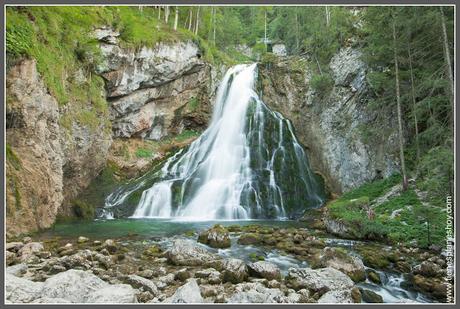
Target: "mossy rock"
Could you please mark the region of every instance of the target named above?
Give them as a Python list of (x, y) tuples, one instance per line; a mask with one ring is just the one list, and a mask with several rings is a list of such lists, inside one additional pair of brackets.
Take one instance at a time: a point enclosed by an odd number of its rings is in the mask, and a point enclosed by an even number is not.
[(377, 284), (381, 284), (381, 280), (379, 274), (372, 270), (368, 270), (367, 274), (367, 278), (372, 282)]
[(242, 234), (239, 238), (237, 242), (242, 245), (256, 245), (261, 243), (261, 236), (255, 233), (245, 233), (247, 234)]
[(205, 244), (213, 248), (229, 248), (231, 245), (231, 241), (227, 229), (221, 225), (216, 225), (211, 228), (201, 233), (198, 238), (198, 242)]
[(363, 259), (363, 262), (366, 266), (377, 269), (385, 269), (389, 267), (390, 266), (390, 262), (387, 255), (384, 251), (378, 248), (368, 248), (364, 247), (363, 249), (362, 247), (358, 249), (358, 250), (361, 255)]
[(360, 289), (362, 300), (367, 303), (383, 303), (383, 297), (378, 294), (370, 290), (364, 289)]
[(148, 248), (144, 250), (143, 255), (147, 257), (156, 257), (161, 255), (162, 254), (162, 250), (157, 246), (155, 245), (153, 245)]

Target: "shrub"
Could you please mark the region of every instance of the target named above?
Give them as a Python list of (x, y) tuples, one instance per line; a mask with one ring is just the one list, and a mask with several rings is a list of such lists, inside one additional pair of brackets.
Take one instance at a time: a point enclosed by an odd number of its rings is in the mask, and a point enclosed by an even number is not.
[(333, 80), (329, 74), (324, 74), (320, 75), (315, 75), (311, 78), (310, 83), (310, 85), (315, 92), (321, 97), (325, 97), (332, 89), (334, 84)]

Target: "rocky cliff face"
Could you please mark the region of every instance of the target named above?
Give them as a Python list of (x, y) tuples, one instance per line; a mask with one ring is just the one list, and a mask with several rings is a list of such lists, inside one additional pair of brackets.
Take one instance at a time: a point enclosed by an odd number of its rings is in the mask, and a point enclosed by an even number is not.
[[(277, 62), (269, 66), (261, 66), (261, 85), (264, 102), (283, 114), (292, 121), (300, 140), (308, 150), (311, 162), (315, 170), (322, 174), (332, 192), (337, 193), (343, 192), (379, 177), (386, 177), (397, 171), (397, 133), (394, 115), (388, 115), (383, 122), (376, 123), (377, 114), (368, 107), (368, 102), (371, 95), (366, 80), (366, 67), (359, 51), (351, 48), (345, 48), (332, 58), (330, 66), (334, 83), (332, 89), (325, 92), (315, 91), (311, 86), (311, 75), (308, 69), (309, 63), (308, 59), (288, 58)], [(376, 139), (366, 138), (365, 126), (372, 126), (381, 127), (382, 131), (389, 132)]]
[(212, 71), (210, 65), (201, 60), (201, 53), (197, 45), (190, 41), (171, 43), (159, 43), (151, 48), (144, 47), (138, 50), (134, 50), (120, 47), (117, 39), (118, 33), (106, 29), (95, 33), (101, 42), (100, 46), (104, 59), (103, 63), (99, 65), (98, 72), (106, 81), (107, 96), (110, 106), (114, 137), (120, 137), (124, 138), (135, 137), (157, 140), (168, 135), (180, 133), (184, 128), (202, 128), (206, 126), (210, 113), (210, 98), (213, 94)]
[(37, 70), (35, 60), (24, 60), (10, 68), (7, 77), (7, 96), (8, 100), (6, 112), (7, 120), (7, 146), (8, 150), (7, 167), (7, 233), (14, 234), (45, 228), (54, 223), (56, 216), (81, 189), (85, 188), (105, 164), (105, 157), (111, 142), (110, 132), (106, 127), (106, 122), (102, 121), (93, 127), (84, 125), (76, 120), (62, 126), (62, 120), (67, 117), (71, 119), (77, 112), (77, 106), (59, 106), (57, 102), (48, 92)]
[[(201, 129), (206, 126), (212, 110), (211, 104), (217, 83), (224, 69), (216, 70), (202, 60), (198, 46), (191, 41), (159, 44), (152, 48), (143, 47), (137, 50), (119, 47), (117, 33), (107, 28), (96, 29), (93, 35), (99, 40), (103, 59), (96, 71), (105, 79), (108, 114), (98, 115), (92, 108), (90, 102), (84, 106), (70, 102), (62, 106), (49, 94), (33, 60), (24, 60), (10, 67), (7, 78), (7, 139), (8, 149), (7, 172), (7, 234), (16, 234), (49, 227), (54, 223), (57, 215), (73, 216), (72, 202), (90, 183), (105, 166), (113, 138), (141, 138), (157, 140), (180, 133), (185, 129)], [(96, 120), (89, 124), (82, 120), (86, 114), (92, 114)], [(89, 77), (82, 73), (77, 77), (83, 82)]]

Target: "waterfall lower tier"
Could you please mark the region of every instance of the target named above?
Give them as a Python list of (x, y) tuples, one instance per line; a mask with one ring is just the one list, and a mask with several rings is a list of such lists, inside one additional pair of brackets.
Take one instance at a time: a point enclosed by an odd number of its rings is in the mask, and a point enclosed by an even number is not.
[(324, 188), (310, 168), (306, 154), (294, 135), (291, 124), (278, 113), (271, 111), (261, 100), (253, 88), (257, 77), (257, 65), (238, 65), (228, 70), (218, 89), (212, 120), (207, 130), (185, 150), (179, 152), (166, 161), (161, 170), (154, 174), (153, 183), (148, 185), (148, 177), (143, 177), (119, 189), (107, 197), (104, 211), (105, 215), (113, 215), (113, 208), (122, 206), (131, 196), (143, 192), (131, 217), (138, 218), (155, 217), (176, 218), (189, 220), (287, 218), (299, 217), (306, 209), (320, 206), (325, 199)]

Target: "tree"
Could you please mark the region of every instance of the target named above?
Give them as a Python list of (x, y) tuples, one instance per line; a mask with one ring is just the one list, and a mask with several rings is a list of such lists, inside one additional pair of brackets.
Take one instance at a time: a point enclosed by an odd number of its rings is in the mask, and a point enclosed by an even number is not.
[[(454, 84), (453, 79), (452, 66), (450, 57), (450, 53), (448, 40), (445, 20), (443, 8), (444, 7), (440, 6), (440, 13), (441, 19), (442, 33), (443, 43), (445, 64), (447, 74), (449, 81), (449, 91), (448, 95), (450, 99), (452, 107), (453, 107), (454, 103)], [(452, 123), (452, 129), (453, 127), (453, 123), (452, 119), (453, 117), (451, 115), (450, 120), (451, 125)]]
[(175, 14), (174, 27), (174, 31), (177, 31), (179, 16), (179, 8), (177, 5), (175, 8)]
[(403, 133), (401, 104), (400, 91), (399, 70), (398, 63), (397, 46), (396, 27), (396, 23), (395, 18), (393, 15), (392, 25), (394, 60), (395, 79), (396, 91), (397, 110), (398, 124), (399, 143), (400, 155), (401, 171), (403, 178), (403, 190), (407, 190), (408, 182), (405, 163), (404, 148), (404, 142)]
[(194, 35), (198, 35), (199, 26), (200, 16), (200, 6), (198, 6), (196, 14), (195, 30), (194, 32), (196, 34)]

